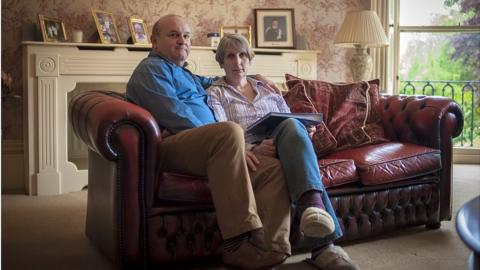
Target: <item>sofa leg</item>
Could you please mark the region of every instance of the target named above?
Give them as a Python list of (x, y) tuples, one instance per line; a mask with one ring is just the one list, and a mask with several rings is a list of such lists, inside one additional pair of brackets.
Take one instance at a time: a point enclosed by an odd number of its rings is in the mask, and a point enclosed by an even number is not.
[(441, 222), (436, 222), (434, 223), (426, 224), (425, 228), (426, 227), (428, 229), (439, 229), (441, 226)]

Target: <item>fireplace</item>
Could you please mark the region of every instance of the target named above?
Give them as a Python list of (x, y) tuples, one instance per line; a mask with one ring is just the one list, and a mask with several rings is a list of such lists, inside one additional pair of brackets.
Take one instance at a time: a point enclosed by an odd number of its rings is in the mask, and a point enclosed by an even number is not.
[[(96, 90), (107, 90), (123, 92), (130, 75), (140, 60), (147, 56), (150, 47), (134, 45), (114, 45), (106, 44), (23, 42), (24, 94), (27, 104), (24, 108), (24, 138), (25, 168), (27, 191), (32, 195), (50, 195), (78, 191), (87, 186), (87, 164), (86, 147), (72, 134), (68, 119), (68, 100), (79, 91)], [(251, 74), (261, 74), (282, 85), (284, 81), (284, 74), (289, 73), (307, 79), (316, 79), (316, 51), (255, 49), (256, 56), (251, 69)], [(207, 76), (222, 76), (223, 72), (214, 59), (214, 51), (208, 47), (193, 47), (189, 59), (189, 67), (194, 73)]]

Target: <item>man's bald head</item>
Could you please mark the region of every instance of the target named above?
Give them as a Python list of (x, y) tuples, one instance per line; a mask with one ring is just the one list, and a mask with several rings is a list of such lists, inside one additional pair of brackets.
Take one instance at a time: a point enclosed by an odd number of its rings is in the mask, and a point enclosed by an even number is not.
[(153, 26), (152, 33), (152, 35), (158, 36), (159, 35), (162, 28), (164, 28), (165, 25), (169, 23), (173, 20), (183, 20), (186, 24), (186, 19), (182, 16), (174, 14), (168, 14), (170, 15), (166, 15), (159, 18)]
[(189, 54), (190, 48), (190, 41), (191, 29), (184, 17), (177, 15), (170, 14), (162, 17), (153, 25), (151, 40), (153, 50), (165, 58), (180, 66), (184, 65)]

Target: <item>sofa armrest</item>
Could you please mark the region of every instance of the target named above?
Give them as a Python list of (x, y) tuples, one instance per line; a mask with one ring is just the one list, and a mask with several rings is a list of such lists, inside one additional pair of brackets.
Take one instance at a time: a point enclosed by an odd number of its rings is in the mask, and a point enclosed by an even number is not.
[(408, 142), (425, 146), (436, 149), (440, 149), (441, 155), (442, 168), (438, 173), (440, 177), (440, 207), (439, 220), (451, 220), (452, 176), (452, 162), (453, 148), (452, 139), (461, 134), (464, 122), (463, 112), (457, 103), (450, 98), (433, 96), (383, 96), (380, 103), (380, 112), (386, 138), (392, 141)]
[(120, 267), (137, 269), (145, 267), (147, 244), (145, 240), (147, 234), (146, 223), (149, 209), (153, 203), (154, 187), (157, 177), (157, 146), (161, 139), (160, 130), (156, 122), (149, 112), (134, 104), (127, 101), (118, 93), (99, 91), (88, 91), (71, 98), (69, 116), (74, 132), (89, 147), (88, 192), (86, 234), (99, 249)]
[(440, 148), (444, 140), (449, 140), (460, 135), (463, 128), (463, 114), (458, 104), (449, 98), (432, 96), (382, 96), (380, 107), (382, 122), (387, 139), (394, 141), (408, 142), (422, 145), (438, 149)]
[(114, 150), (113, 139), (112, 135), (114, 130), (122, 125), (130, 125), (141, 131), (148, 145), (156, 144), (161, 141), (160, 130), (153, 116), (146, 110), (134, 104), (129, 102), (120, 94), (114, 92), (100, 91), (89, 91), (80, 94), (72, 98), (69, 105), (69, 120), (72, 125), (74, 133), (92, 150), (100, 154), (105, 158), (110, 160), (114, 160), (118, 158), (118, 152)]

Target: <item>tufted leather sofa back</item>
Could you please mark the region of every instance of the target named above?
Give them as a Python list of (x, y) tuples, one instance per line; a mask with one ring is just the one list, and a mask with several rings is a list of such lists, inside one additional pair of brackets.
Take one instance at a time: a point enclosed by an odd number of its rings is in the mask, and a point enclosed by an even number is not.
[[(391, 141), (407, 142), (424, 145), (433, 148), (439, 149), (441, 144), (442, 137), (450, 139), (459, 135), (463, 128), (463, 115), (461, 110), (457, 103), (448, 98), (442, 97), (410, 96), (382, 96), (380, 106), (381, 117), (385, 135)], [(450, 113), (456, 120), (454, 124), (448, 121), (442, 122), (438, 121), (446, 117), (449, 118)], [(441, 134), (446, 130), (456, 130), (451, 134)], [(432, 133), (439, 134), (432, 137)]]

